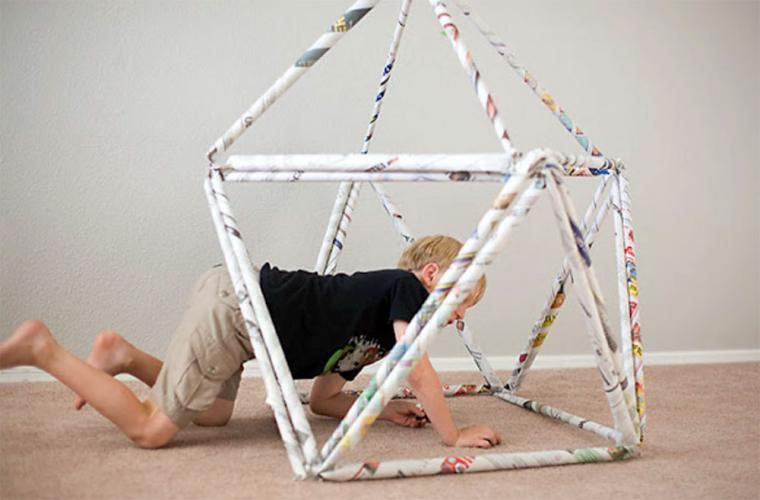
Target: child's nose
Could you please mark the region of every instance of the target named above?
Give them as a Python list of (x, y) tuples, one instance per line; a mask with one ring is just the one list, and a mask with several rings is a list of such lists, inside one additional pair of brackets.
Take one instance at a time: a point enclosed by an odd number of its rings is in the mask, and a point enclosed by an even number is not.
[(447, 323), (447, 325), (449, 325), (457, 321), (460, 321), (464, 319), (464, 309), (460, 307), (453, 312)]

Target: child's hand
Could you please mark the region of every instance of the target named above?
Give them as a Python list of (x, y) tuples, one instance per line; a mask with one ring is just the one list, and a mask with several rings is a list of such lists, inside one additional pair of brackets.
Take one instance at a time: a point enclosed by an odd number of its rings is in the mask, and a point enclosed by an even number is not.
[(429, 421), (423, 409), (412, 403), (404, 401), (391, 401), (386, 406), (378, 418), (390, 421), (402, 426), (418, 428), (423, 426)]
[(467, 447), (490, 448), (501, 443), (501, 438), (492, 428), (485, 426), (472, 426), (459, 429), (459, 435), (455, 444), (458, 447)]

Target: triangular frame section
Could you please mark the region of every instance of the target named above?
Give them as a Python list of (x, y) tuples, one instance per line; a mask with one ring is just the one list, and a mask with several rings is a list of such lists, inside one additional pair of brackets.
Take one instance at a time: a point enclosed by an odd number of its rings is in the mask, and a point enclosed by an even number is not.
[[(215, 156), (228, 150), (242, 133), (306, 71), (375, 6), (379, 0), (357, 0), (214, 144), (206, 155), (211, 163), (205, 186), (213, 221), (267, 391), (267, 402), (272, 408), (294, 473), (300, 478), (316, 477), (337, 481), (480, 471), (619, 460), (638, 455), (644, 428), (643, 363), (639, 323), (636, 263), (628, 183), (622, 162), (606, 158), (554, 100), (518, 62), (502, 41), (464, 4), (457, 5), (590, 156), (573, 156), (538, 148), (524, 154), (514, 149), (494, 101), (444, 2), (428, 0), (467, 75), (505, 153), (497, 155), (368, 155), (369, 148), (406, 23), (411, 0), (403, 1), (360, 155), (276, 155), (232, 156), (219, 165)], [(223, 187), (224, 182), (280, 182), (285, 181), (342, 181), (315, 268), (320, 273), (334, 272), (362, 181), (370, 182), (405, 243), (414, 241), (402, 215), (377, 182), (400, 181), (502, 181), (502, 189), (408, 328), (405, 337), (393, 348), (328, 441), (319, 451), (260, 289), (258, 271), (251, 261)], [(456, 327), (485, 380), (484, 385), (444, 387), (445, 396), (487, 394), (610, 439), (611, 447), (476, 455), (338, 465), (341, 458), (358, 443), (385, 406), (392, 398), (414, 396), (400, 384), (447, 322), (450, 315), (468, 295), (514, 229), (527, 214), (539, 195), (549, 190), (566, 257), (547, 302), (507, 383), (502, 383), (475, 342), (473, 333), (461, 322)], [(517, 392), (564, 300), (566, 282), (570, 276), (587, 320), (589, 336), (615, 425), (610, 427), (519, 396)], [(615, 221), (620, 309), (619, 339), (615, 338), (588, 253), (601, 223), (612, 208)], [(598, 176), (603, 177), (580, 224), (562, 178), (566, 176)]]

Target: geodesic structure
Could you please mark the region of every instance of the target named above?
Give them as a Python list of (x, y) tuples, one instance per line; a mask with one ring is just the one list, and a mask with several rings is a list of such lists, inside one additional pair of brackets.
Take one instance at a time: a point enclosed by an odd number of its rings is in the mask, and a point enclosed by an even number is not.
[[(214, 144), (208, 152), (210, 165), (205, 186), (214, 224), (266, 388), (268, 404), (272, 407), (292, 468), (298, 478), (317, 477), (336, 481), (470, 472), (628, 459), (639, 454), (645, 423), (645, 413), (635, 253), (628, 183), (622, 162), (603, 155), (545, 89), (520, 64), (496, 34), (468, 6), (456, 1), (458, 7), (576, 140), (586, 154), (568, 155), (540, 148), (524, 153), (514, 149), (492, 96), (443, 1), (428, 0), (469, 79), (505, 153), (494, 154), (442, 155), (368, 154), (370, 144), (406, 24), (411, 0), (403, 0), (363, 146), (359, 154), (279, 155), (243, 155), (217, 160), (253, 122), (377, 4), (379, 0), (357, 0)], [(257, 268), (253, 266), (224, 189), (224, 182), (290, 182), (341, 181), (315, 268), (320, 273), (334, 272), (362, 182), (369, 182), (405, 242), (414, 241), (402, 215), (379, 183), (401, 181), (424, 182), (497, 182), (503, 184), (492, 204), (407, 329), (405, 336), (396, 344), (329, 439), (318, 449), (261, 291)], [(359, 442), (387, 403), (394, 398), (414, 397), (401, 383), (445, 325), (451, 314), (466, 298), (511, 234), (545, 190), (550, 194), (566, 257), (509, 380), (501, 381), (478, 346), (471, 331), (462, 321), (456, 323), (458, 332), (486, 383), (443, 387), (445, 396), (489, 395), (606, 438), (611, 446), (512, 453), (498, 453), (338, 465), (341, 458)], [(614, 423), (611, 427), (523, 397), (517, 392), (564, 302), (568, 278), (572, 283), (585, 317), (590, 341)], [(615, 335), (588, 254), (601, 223), (610, 212), (615, 224), (620, 323)], [(583, 218), (579, 221), (563, 181), (564, 176), (584, 176), (601, 179)]]

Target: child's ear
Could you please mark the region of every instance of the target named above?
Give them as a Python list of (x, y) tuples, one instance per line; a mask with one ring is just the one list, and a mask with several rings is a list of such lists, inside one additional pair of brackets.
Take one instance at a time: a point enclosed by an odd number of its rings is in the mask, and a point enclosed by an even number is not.
[(425, 281), (425, 285), (430, 288), (434, 288), (439, 278), (440, 267), (436, 262), (431, 262), (426, 264), (423, 268), (423, 277)]

